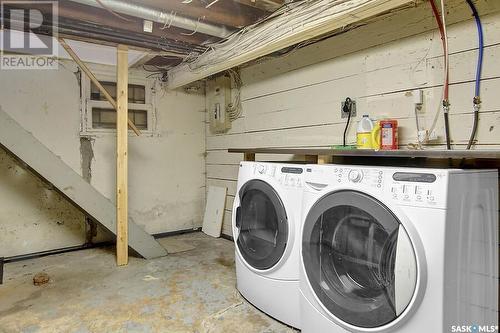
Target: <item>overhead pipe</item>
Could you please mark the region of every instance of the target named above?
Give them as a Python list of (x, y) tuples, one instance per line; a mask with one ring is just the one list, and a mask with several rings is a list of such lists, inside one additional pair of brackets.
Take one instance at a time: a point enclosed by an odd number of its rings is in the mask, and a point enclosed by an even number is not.
[(195, 32), (203, 33), (204, 34), (221, 38), (225, 38), (235, 31), (223, 25), (218, 25), (202, 22), (198, 20), (179, 15), (175, 13), (165, 12), (135, 4), (125, 2), (117, 0), (69, 0), (77, 3), (103, 9), (107, 9), (122, 14), (140, 18), (162, 24), (169, 25)]

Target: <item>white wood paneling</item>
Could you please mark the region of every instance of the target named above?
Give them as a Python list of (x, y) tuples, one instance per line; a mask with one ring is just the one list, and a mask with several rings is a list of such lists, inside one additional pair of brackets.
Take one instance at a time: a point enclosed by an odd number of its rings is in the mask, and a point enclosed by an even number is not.
[[(389, 117), (398, 119), (400, 128), (400, 141), (403, 146), (416, 142), (416, 130), (413, 91), (420, 88), (424, 93), (424, 108), (418, 112), (421, 126), (426, 129), (430, 127), (442, 100), (443, 61), (441, 43), (428, 2), (419, 2), (417, 7), (386, 15), (361, 27), (293, 52), (286, 56), (257, 63), (242, 69), (243, 117), (232, 123), (232, 128), (225, 134), (212, 134), (207, 130), (206, 144), (207, 150), (207, 184), (229, 186), (222, 233), (231, 234), (231, 210), (235, 194), (240, 154), (227, 154), (227, 148), (278, 147), (326, 147), (341, 144), (346, 119), (340, 119), (340, 103), (348, 96), (357, 100), (358, 115), (348, 130), (348, 143), (355, 143), (356, 124), (364, 113), (376, 118)], [(451, 58), (450, 117), (452, 144), (462, 148), (467, 144), (472, 126), (472, 103), (477, 55), (477, 31), (469, 9), (463, 0), (447, 0)], [(500, 90), (500, 1), (477, 0), (477, 5), (483, 21), (486, 44), (481, 95), (483, 101), (477, 137), (477, 148), (500, 148), (500, 100), (497, 95)], [(436, 128), (439, 139), (433, 146), (442, 148), (444, 143), (443, 119), (440, 114)], [(288, 161), (298, 158), (293, 156), (256, 155), (258, 160)]]

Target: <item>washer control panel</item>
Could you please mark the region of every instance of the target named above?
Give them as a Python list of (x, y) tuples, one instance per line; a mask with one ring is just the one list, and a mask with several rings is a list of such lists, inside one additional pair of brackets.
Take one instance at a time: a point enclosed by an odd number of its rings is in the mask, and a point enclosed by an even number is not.
[(421, 207), (429, 207), (444, 208), (446, 204), (447, 175), (445, 171), (405, 168), (372, 167), (354, 166), (330, 165), (326, 166), (305, 167), (305, 182), (317, 185), (321, 184), (335, 186), (343, 186), (348, 185), (352, 187), (357, 188), (361, 191), (364, 189), (383, 194), (400, 204)]
[(403, 204), (421, 205), (435, 207), (445, 205), (446, 195), (444, 191), (446, 190), (446, 183), (444, 174), (440, 173), (426, 172), (404, 172), (398, 171), (391, 174), (390, 192), (391, 198)]

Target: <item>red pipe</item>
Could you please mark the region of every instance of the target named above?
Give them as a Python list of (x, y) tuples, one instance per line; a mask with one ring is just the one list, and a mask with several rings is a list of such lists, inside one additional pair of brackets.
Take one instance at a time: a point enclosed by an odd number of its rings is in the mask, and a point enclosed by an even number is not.
[(444, 27), (442, 21), (441, 16), (438, 10), (434, 1), (435, 0), (429, 0), (435, 18), (439, 29), (442, 41), (444, 54), (445, 68), (447, 68), (446, 75), (445, 73), (444, 92), (444, 101), (448, 102), (449, 98), (449, 69), (447, 65), (448, 60), (447, 56), (448, 52), (445, 40), (445, 34)]

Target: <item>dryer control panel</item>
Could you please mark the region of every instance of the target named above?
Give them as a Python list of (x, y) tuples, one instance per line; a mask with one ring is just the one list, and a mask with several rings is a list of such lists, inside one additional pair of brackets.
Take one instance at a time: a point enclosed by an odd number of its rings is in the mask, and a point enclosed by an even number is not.
[(255, 166), (254, 174), (260, 177), (265, 176), (273, 178), (277, 181), (282, 185), (286, 187), (297, 188), (302, 188), (303, 184), (304, 168), (297, 166), (285, 166), (277, 164), (263, 163), (256, 163)]
[(384, 174), (382, 170), (372, 169), (368, 169), (343, 167), (339, 166), (340, 167), (334, 167), (333, 172), (335, 176), (337, 183), (342, 184), (340, 183), (362, 184), (370, 187), (374, 189), (382, 189), (383, 185), (384, 178)]

